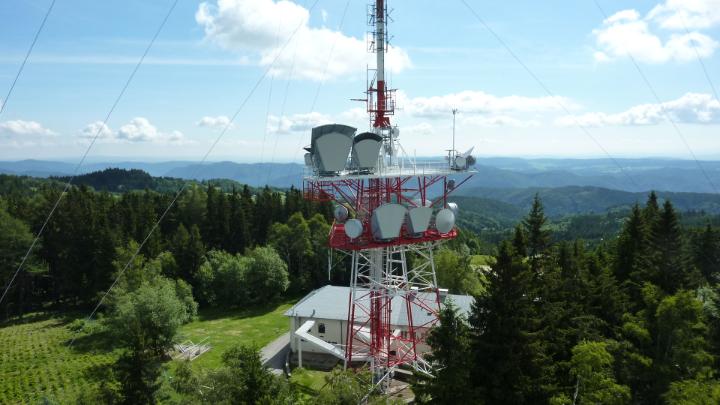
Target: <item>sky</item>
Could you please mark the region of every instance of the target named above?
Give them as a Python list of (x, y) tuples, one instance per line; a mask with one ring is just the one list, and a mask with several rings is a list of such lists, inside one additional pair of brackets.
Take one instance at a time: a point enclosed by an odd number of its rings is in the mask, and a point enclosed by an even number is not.
[[(367, 69), (374, 62), (367, 50), (367, 3), (359, 0), (180, 0), (107, 124), (102, 122), (171, 5), (173, 0), (58, 0), (0, 118), (0, 160), (43, 159), (78, 161), (95, 135), (99, 136), (88, 156), (88, 160), (200, 160), (228, 124), (228, 129), (207, 159), (211, 161), (263, 162), (300, 162), (313, 126), (336, 122), (367, 130), (369, 125), (364, 103), (351, 100), (365, 97)], [(397, 89), (397, 110), (391, 121), (400, 128), (401, 142), (407, 155), (438, 156), (451, 145), (453, 107), (458, 109), (456, 146), (462, 151), (474, 147), (477, 156), (558, 157), (658, 157), (720, 159), (720, 103), (703, 72), (701, 60), (716, 88), (720, 86), (720, 0), (597, 0), (607, 14), (603, 15), (592, 0), (466, 1), (531, 72), (532, 76), (460, 1), (388, 0), (392, 18), (387, 66), (391, 86)], [(0, 1), (0, 104), (6, 95), (51, 0)], [(633, 59), (651, 86), (636, 70)]]

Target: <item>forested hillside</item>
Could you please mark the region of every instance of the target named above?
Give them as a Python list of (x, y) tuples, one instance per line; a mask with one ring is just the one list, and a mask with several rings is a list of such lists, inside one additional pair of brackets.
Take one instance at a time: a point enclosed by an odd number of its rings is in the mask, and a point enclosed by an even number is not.
[[(321, 284), (318, 273), (325, 274), (322, 265), (326, 253), (321, 244), (325, 237), (330, 206), (306, 203), (298, 190), (275, 192), (266, 188), (255, 194), (247, 186), (227, 193), (212, 185), (206, 186), (192, 185), (171, 208), (158, 228), (144, 244), (141, 253), (145, 258), (156, 258), (164, 252), (171, 254), (175, 269), (167, 270), (191, 284), (199, 294), (200, 268), (207, 252), (220, 251), (236, 254), (271, 242), (289, 262), (291, 289), (300, 292)], [(48, 303), (73, 307), (90, 305), (101, 291), (106, 289), (118, 271), (118, 260), (122, 250), (144, 239), (172, 199), (173, 195), (151, 191), (133, 191), (115, 195), (81, 186), (71, 188), (46, 227), (38, 247), (31, 257), (31, 271), (22, 272), (3, 307), (5, 315), (24, 312)], [(40, 183), (32, 194), (21, 188), (6, 187), (11, 191), (1, 197), (0, 210), (5, 219), (2, 223), (4, 237), (16, 241), (5, 245), (4, 265), (0, 274), (4, 285), (27, 247), (59, 194), (58, 183)], [(286, 246), (282, 242), (290, 232), (303, 234), (307, 239), (308, 246)], [(322, 257), (315, 262), (304, 261), (302, 269), (291, 252), (291, 248), (302, 248), (301, 254), (309, 256), (314, 252)], [(131, 171), (124, 184), (134, 181), (137, 175)], [(311, 243), (310, 230), (319, 241)]]
[[(433, 359), (440, 370), (434, 379), (418, 375), (412, 386), (420, 402), (489, 404), (652, 403), (679, 404), (688, 399), (701, 398), (701, 403), (718, 403), (720, 388), (715, 372), (720, 354), (719, 276), (720, 238), (718, 217), (699, 212), (679, 213), (668, 193), (663, 200), (652, 192), (641, 206), (632, 204), (596, 214), (546, 216), (542, 198), (533, 196), (529, 209), (524, 209), (524, 198), (504, 197), (516, 203), (472, 197), (459, 197), (461, 236), (441, 248), (435, 256), (438, 283), (454, 293), (474, 295), (476, 302), (469, 320), (461, 318), (451, 306), (442, 312), (441, 325), (432, 332)], [(333, 389), (315, 397), (260, 368), (257, 348), (242, 346), (228, 348), (216, 369), (200, 370), (184, 366), (173, 370), (175, 382), (167, 383), (168, 356), (182, 326), (195, 320), (199, 311), (236, 309), (251, 312), (327, 284), (347, 285), (347, 264), (337, 266), (328, 281), (326, 242), (333, 206), (306, 202), (299, 190), (254, 189), (231, 182), (185, 183), (187, 187), (153, 233), (149, 232), (173, 199), (174, 193), (155, 189), (167, 179), (150, 178), (143, 173), (111, 170), (77, 178), (82, 185), (70, 187), (0, 308), (1, 328), (10, 328), (31, 313), (89, 313), (100, 302), (95, 321), (77, 320), (52, 332), (70, 339), (62, 344), (102, 344), (114, 356), (104, 355), (102, 367), (93, 371), (95, 382), (75, 400), (80, 403), (221, 403), (237, 396), (260, 395), (285, 403), (337, 404), (344, 395), (356, 402), (367, 393), (367, 376), (333, 372), (326, 379)], [(0, 284), (7, 284), (64, 185), (59, 181), (2, 175), (0, 179)], [(0, 394), (16, 403), (22, 398), (0, 383)], [(258, 391), (247, 391), (247, 378), (264, 380)], [(7, 384), (32, 371), (15, 370)], [(704, 204), (700, 196), (691, 197), (692, 204)]]
[[(499, 201), (512, 205), (525, 212), (531, 208), (535, 195), (540, 195), (547, 207), (547, 215), (553, 218), (574, 214), (604, 213), (609, 210), (622, 209), (628, 209), (637, 203), (642, 203), (647, 196), (647, 192), (629, 192), (612, 189), (593, 187), (570, 186), (566, 187), (550, 188), (460, 188), (459, 195), (477, 197)], [(701, 211), (711, 214), (720, 214), (720, 195), (704, 193), (688, 193), (657, 191), (656, 193), (661, 202), (665, 200), (671, 200), (678, 211)]]
[(686, 228), (681, 226), (671, 201), (660, 204), (653, 193), (645, 205), (633, 207), (616, 238), (590, 250), (582, 240), (554, 243), (540, 200), (535, 199), (530, 212), (516, 229), (514, 235), (500, 243), (496, 262), (488, 274), (485, 292), (477, 295), (471, 315), (464, 319), (453, 306), (446, 307), (440, 317), (441, 325), (432, 331), (429, 340), (438, 372), (434, 378), (418, 375), (413, 389), (422, 403), (515, 404), (657, 404), (720, 404), (720, 383), (717, 379), (720, 350), (720, 279), (720, 233), (714, 227)]

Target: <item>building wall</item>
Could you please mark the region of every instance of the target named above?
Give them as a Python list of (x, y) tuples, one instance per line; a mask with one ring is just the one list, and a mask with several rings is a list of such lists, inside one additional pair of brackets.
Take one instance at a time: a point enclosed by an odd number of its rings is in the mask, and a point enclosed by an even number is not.
[[(312, 318), (290, 317), (291, 345), (291, 349), (297, 352), (299, 339), (293, 334), (302, 324), (308, 320), (314, 320), (315, 324), (309, 333), (331, 344), (345, 344), (346, 326), (347, 322), (345, 321)], [(304, 352), (325, 353), (323, 351), (312, 344), (303, 341), (302, 348)], [(321, 332), (324, 325), (324, 333)]]
[[(294, 335), (295, 331), (308, 320), (314, 320), (315, 324), (309, 333), (329, 343), (344, 345), (347, 332), (346, 328), (347, 322), (345, 321), (334, 320), (314, 318), (290, 317), (291, 347), (292, 351), (297, 352), (299, 345), (299, 338)], [(303, 352), (322, 353), (326, 353), (311, 343), (303, 341), (302, 346)], [(423, 344), (417, 347), (418, 353), (424, 353), (430, 350), (429, 346)], [(322, 324), (325, 328), (325, 333), (320, 333)], [(427, 329), (422, 331), (418, 330), (418, 333), (426, 333)], [(407, 329), (403, 327), (398, 328), (404, 331)]]

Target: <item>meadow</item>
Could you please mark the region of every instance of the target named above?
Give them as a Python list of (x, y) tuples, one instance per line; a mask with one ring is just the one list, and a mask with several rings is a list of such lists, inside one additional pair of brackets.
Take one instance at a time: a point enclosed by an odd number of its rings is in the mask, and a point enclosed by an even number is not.
[[(107, 369), (118, 357), (119, 349), (114, 348), (112, 338), (95, 326), (88, 326), (76, 332), (77, 319), (83, 319), (81, 314), (34, 313), (19, 320), (14, 320), (0, 325), (0, 404), (33, 403), (72, 403), (79, 393), (100, 384)], [(292, 305), (290, 301), (268, 307), (245, 310), (216, 310), (200, 311), (197, 320), (183, 326), (178, 335), (179, 342), (186, 339), (198, 342), (206, 338), (212, 349), (194, 361), (193, 366), (198, 369), (210, 369), (220, 366), (222, 353), (234, 344), (249, 344), (261, 347), (288, 331), (288, 320), (282, 314)], [(314, 378), (298, 378), (299, 385), (308, 384), (312, 390), (321, 378), (314, 374)], [(171, 361), (164, 378), (171, 378), (176, 361)], [(69, 343), (74, 337), (75, 341), (70, 348)]]

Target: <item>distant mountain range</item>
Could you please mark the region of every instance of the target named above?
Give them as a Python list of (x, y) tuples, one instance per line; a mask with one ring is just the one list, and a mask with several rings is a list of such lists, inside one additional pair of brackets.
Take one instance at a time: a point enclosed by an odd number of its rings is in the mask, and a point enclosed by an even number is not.
[[(702, 161), (702, 170), (695, 161), (666, 159), (545, 159), (495, 158), (480, 158), (476, 167), (477, 172), (458, 192), (475, 194), (477, 189), (554, 188), (572, 186), (586, 186), (634, 192), (657, 190), (672, 192), (716, 193), (715, 185), (720, 187), (720, 161)], [(198, 180), (217, 179), (229, 179), (257, 187), (267, 184), (277, 187), (301, 186), (303, 166), (295, 163), (260, 163), (248, 164), (225, 161), (208, 163), (199, 167), (197, 163), (188, 161), (150, 162), (124, 162), (88, 163), (80, 169), (80, 173), (89, 173), (109, 168), (140, 169), (156, 177), (173, 177)], [(65, 176), (72, 174), (75, 167), (74, 163), (36, 160), (0, 161), (0, 173), (34, 176), (34, 177)]]
[[(547, 215), (554, 217), (577, 214), (603, 213), (613, 210), (630, 209), (635, 203), (644, 204), (648, 197), (648, 192), (630, 192), (596, 187), (568, 186), (569, 187), (549, 188), (501, 189), (497, 188), (473, 188), (461, 189), (451, 200), (457, 202), (462, 211), (464, 205), (479, 214), (490, 210), (495, 213), (503, 213), (502, 217), (513, 223), (526, 214), (531, 207), (534, 196), (538, 194), (542, 200)], [(670, 200), (678, 211), (684, 212), (691, 211), (703, 211), (709, 214), (720, 214), (720, 195), (703, 193), (667, 192), (661, 191), (657, 195), (661, 201)]]
[[(138, 168), (154, 177), (169, 177), (193, 180), (228, 179), (255, 187), (267, 185), (277, 187), (302, 186), (303, 166), (299, 164), (263, 163), (244, 164), (232, 162), (214, 162), (205, 164), (201, 166), (194, 162), (184, 161), (174, 161), (154, 163), (125, 161), (121, 162), (91, 163), (81, 167), (78, 174), (86, 174), (104, 170), (110, 168), (116, 168), (129, 170)], [(62, 177), (72, 175), (75, 169), (75, 164), (64, 162), (33, 160), (21, 161), (0, 161), (0, 173), (38, 177)]]

